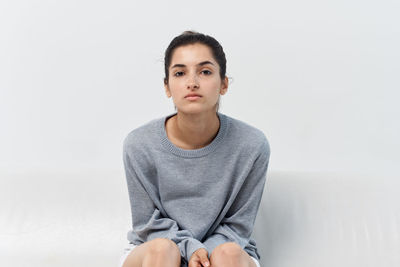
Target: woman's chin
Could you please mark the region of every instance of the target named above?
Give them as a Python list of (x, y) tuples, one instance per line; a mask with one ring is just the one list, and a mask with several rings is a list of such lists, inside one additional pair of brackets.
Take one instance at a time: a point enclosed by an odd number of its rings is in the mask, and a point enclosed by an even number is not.
[(196, 104), (190, 104), (182, 107), (177, 107), (177, 111), (178, 110), (181, 112), (189, 114), (193, 114), (202, 113), (207, 111), (204, 106)]

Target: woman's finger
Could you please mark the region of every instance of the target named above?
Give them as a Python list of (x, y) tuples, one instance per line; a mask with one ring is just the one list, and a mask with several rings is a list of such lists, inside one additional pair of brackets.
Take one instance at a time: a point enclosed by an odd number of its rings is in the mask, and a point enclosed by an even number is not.
[(200, 262), (198, 258), (197, 257), (193, 257), (189, 262), (189, 263), (188, 267), (202, 267)]
[(200, 259), (200, 260), (202, 267), (209, 267), (210, 265), (209, 259), (208, 258), (208, 254), (207, 250), (203, 249), (202, 249), (200, 250), (199, 250), (197, 254)]

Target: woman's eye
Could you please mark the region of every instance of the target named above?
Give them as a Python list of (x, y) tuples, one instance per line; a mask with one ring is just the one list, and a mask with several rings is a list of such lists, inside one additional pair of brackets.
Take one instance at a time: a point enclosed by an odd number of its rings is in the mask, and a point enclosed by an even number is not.
[(180, 71), (181, 72), (177, 72), (173, 75), (176, 76), (177, 76), (177, 77), (182, 75), (184, 73)]
[(211, 71), (207, 70), (203, 70), (202, 72), (207, 75), (210, 75), (211, 73)]

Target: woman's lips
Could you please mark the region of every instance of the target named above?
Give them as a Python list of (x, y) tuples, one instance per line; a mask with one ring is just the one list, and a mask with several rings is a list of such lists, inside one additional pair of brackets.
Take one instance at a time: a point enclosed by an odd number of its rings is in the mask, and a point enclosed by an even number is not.
[(202, 97), (200, 96), (189, 96), (185, 97), (185, 98), (190, 101), (194, 101)]

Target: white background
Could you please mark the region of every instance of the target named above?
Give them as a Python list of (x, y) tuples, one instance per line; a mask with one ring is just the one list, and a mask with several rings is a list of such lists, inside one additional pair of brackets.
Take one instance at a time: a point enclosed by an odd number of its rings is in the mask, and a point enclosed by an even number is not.
[(220, 111), (262, 129), (271, 145), (270, 171), (332, 171), (398, 175), (400, 141), (399, 107), (400, 39), (400, 3), (394, 0), (374, 1), (247, 1), (243, 2), (223, 1), (49, 1), (0, 1), (0, 173), (21, 173), (64, 171), (118, 171), (122, 169), (122, 141), (129, 131), (153, 119), (173, 112), (173, 102), (165, 96), (163, 85), (163, 60), (164, 52), (171, 39), (185, 30), (195, 30), (214, 36), (223, 45), (227, 58), (227, 75), (232, 79), (228, 93), (222, 97)]
[(19, 1), (1, 0), (0, 5), (0, 266), (115, 266), (126, 243), (126, 233), (130, 228), (129, 202), (122, 162), (122, 142), (130, 131), (151, 120), (175, 112), (172, 100), (166, 97), (163, 85), (163, 55), (170, 41), (185, 30), (195, 30), (214, 36), (223, 45), (227, 59), (227, 75), (232, 79), (227, 94), (221, 97), (221, 112), (250, 124), (262, 130), (270, 142), (271, 152), (266, 189), (259, 214), (258, 245), (262, 254), (262, 266), (399, 266), (400, 222), (399, 202), (400, 94), (400, 2), (395, 0), (369, 1), (354, 0), (302, 1), (114, 1), (72, 0), (68, 1), (32, 0)]

